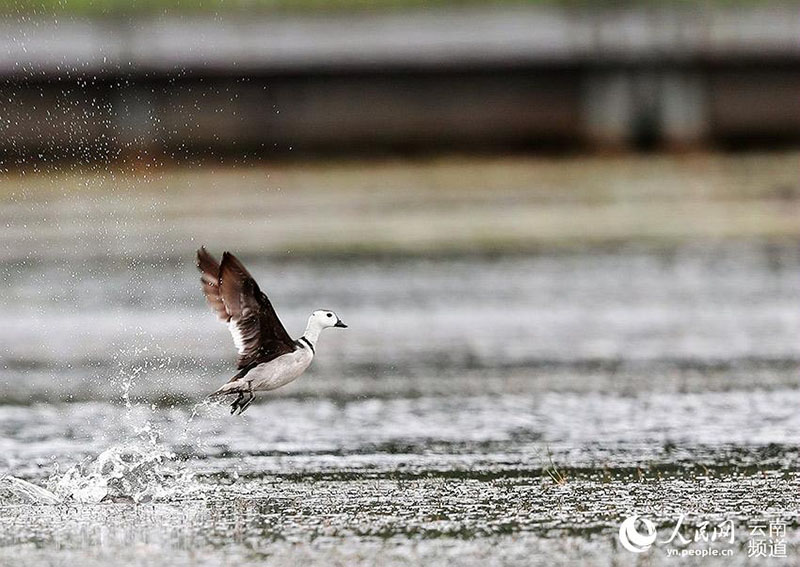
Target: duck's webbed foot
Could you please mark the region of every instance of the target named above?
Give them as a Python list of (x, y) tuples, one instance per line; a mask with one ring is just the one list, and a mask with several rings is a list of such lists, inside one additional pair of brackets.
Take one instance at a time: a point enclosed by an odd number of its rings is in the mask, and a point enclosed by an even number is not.
[(246, 392), (240, 392), (236, 399), (231, 405), (231, 415), (241, 415), (252, 403), (255, 398), (255, 394), (249, 390)]
[(248, 393), (249, 397), (245, 400), (243, 404), (240, 404), (240, 406), (239, 415), (240, 415), (249, 408), (250, 404), (251, 405), (255, 398), (255, 394), (251, 391), (249, 392)]
[(242, 402), (244, 398), (244, 393), (239, 393), (236, 399), (231, 405), (231, 415), (235, 415), (237, 411), (241, 406)]

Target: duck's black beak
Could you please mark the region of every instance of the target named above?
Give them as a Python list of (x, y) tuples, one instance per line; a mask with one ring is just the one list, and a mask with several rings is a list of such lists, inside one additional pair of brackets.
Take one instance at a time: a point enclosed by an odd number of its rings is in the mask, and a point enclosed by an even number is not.
[(340, 320), (337, 320), (336, 325), (335, 323), (334, 327), (344, 328), (345, 328), (349, 327)]

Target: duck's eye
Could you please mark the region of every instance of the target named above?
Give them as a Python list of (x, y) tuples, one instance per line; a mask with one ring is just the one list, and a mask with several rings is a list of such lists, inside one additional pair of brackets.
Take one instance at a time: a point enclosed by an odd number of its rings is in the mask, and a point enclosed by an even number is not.
[(333, 316), (332, 313), (328, 313), (327, 316), (328, 318), (329, 316), (329, 318)]

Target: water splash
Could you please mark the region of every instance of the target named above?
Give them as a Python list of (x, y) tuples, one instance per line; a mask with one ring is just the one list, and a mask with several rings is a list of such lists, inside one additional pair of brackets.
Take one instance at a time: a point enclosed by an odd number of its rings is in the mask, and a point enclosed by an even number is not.
[(187, 434), (195, 419), (199, 416), (219, 415), (223, 402), (218, 399), (212, 400), (208, 398), (204, 398), (202, 401), (195, 403), (192, 407), (184, 429), (184, 433)]
[[(127, 371), (121, 364), (117, 378), (122, 388), (122, 399), (126, 411), (123, 418), (131, 434), (131, 441), (107, 449), (94, 459), (89, 459), (74, 466), (62, 475), (51, 479), (49, 487), (59, 499), (88, 503), (124, 500), (142, 502), (165, 497), (176, 493), (182, 484), (192, 479), (190, 473), (181, 470), (175, 462), (175, 455), (160, 442), (161, 432), (150, 419), (141, 420), (141, 415), (134, 411), (140, 406), (132, 400), (130, 393), (138, 375), (147, 373), (147, 368), (140, 366)], [(164, 368), (169, 362), (162, 360), (157, 368)], [(150, 415), (157, 410), (154, 406), (149, 406)], [(147, 351), (145, 347), (136, 352)]]
[(110, 448), (103, 452), (95, 459), (82, 462), (69, 469), (65, 474), (51, 482), (51, 490), (61, 502), (69, 500), (84, 503), (127, 500), (138, 502), (142, 502), (166, 497), (175, 493), (179, 488), (181, 481), (190, 478), (188, 474), (178, 469), (172, 461), (175, 455), (156, 445), (134, 443)]
[(86, 459), (70, 468), (62, 474), (54, 473), (44, 488), (13, 476), (0, 477), (0, 496), (5, 502), (45, 504), (59, 504), (68, 502), (93, 503), (120, 501), (144, 502), (153, 500), (168, 499), (176, 495), (189, 493), (194, 485), (192, 473), (177, 465), (175, 455), (159, 444), (136, 440), (129, 443), (108, 448), (95, 458)]
[[(113, 382), (120, 383), (125, 411), (121, 419), (128, 431), (126, 442), (107, 448), (95, 458), (88, 458), (60, 474), (57, 467), (47, 483), (47, 488), (40, 487), (18, 478), (9, 476), (0, 479), (0, 494), (8, 497), (10, 501), (45, 504), (56, 504), (69, 502), (90, 503), (121, 501), (146, 502), (190, 493), (195, 485), (192, 474), (178, 464), (175, 455), (160, 441), (161, 432), (151, 419), (157, 409), (152, 406), (144, 408), (150, 413), (141, 414), (142, 407), (131, 398), (131, 390), (137, 377), (147, 373), (145, 366), (127, 369), (120, 365), (120, 369)], [(188, 423), (195, 417), (199, 408), (195, 406)], [(160, 369), (169, 363), (162, 361)], [(188, 435), (189, 423), (183, 435)]]
[(26, 481), (10, 475), (0, 477), (0, 497), (4, 503), (25, 503), (48, 504), (57, 504), (61, 502), (58, 496), (54, 494), (50, 491)]

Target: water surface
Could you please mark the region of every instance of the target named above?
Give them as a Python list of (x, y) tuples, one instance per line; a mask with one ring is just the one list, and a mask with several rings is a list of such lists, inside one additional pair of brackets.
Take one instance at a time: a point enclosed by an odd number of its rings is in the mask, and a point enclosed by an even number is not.
[[(0, 481), (0, 557), (18, 563), (143, 563), (168, 558), (173, 564), (261, 563), (424, 564), (633, 564), (637, 557), (621, 548), (615, 536), (621, 520), (635, 512), (652, 519), (665, 535), (681, 513), (689, 530), (705, 522), (734, 521), (738, 530), (732, 558), (708, 558), (710, 564), (747, 564), (748, 524), (778, 520), (788, 525), (789, 558), (798, 550), (798, 477), (800, 321), (799, 259), (795, 246), (707, 245), (662, 250), (631, 248), (553, 254), (379, 259), (245, 258), (294, 336), (300, 333), (311, 308), (334, 308), (351, 328), (324, 332), (312, 370), (287, 388), (260, 397), (243, 417), (231, 417), (224, 406), (203, 403), (204, 396), (231, 374), (234, 351), (228, 333), (205, 307), (189, 252), (150, 259), (85, 259), (79, 274), (71, 261), (6, 261), (0, 267), (8, 291), (0, 297), (4, 325), (0, 329), (0, 472), (12, 476)], [(650, 564), (672, 563), (661, 548), (648, 553)]]

